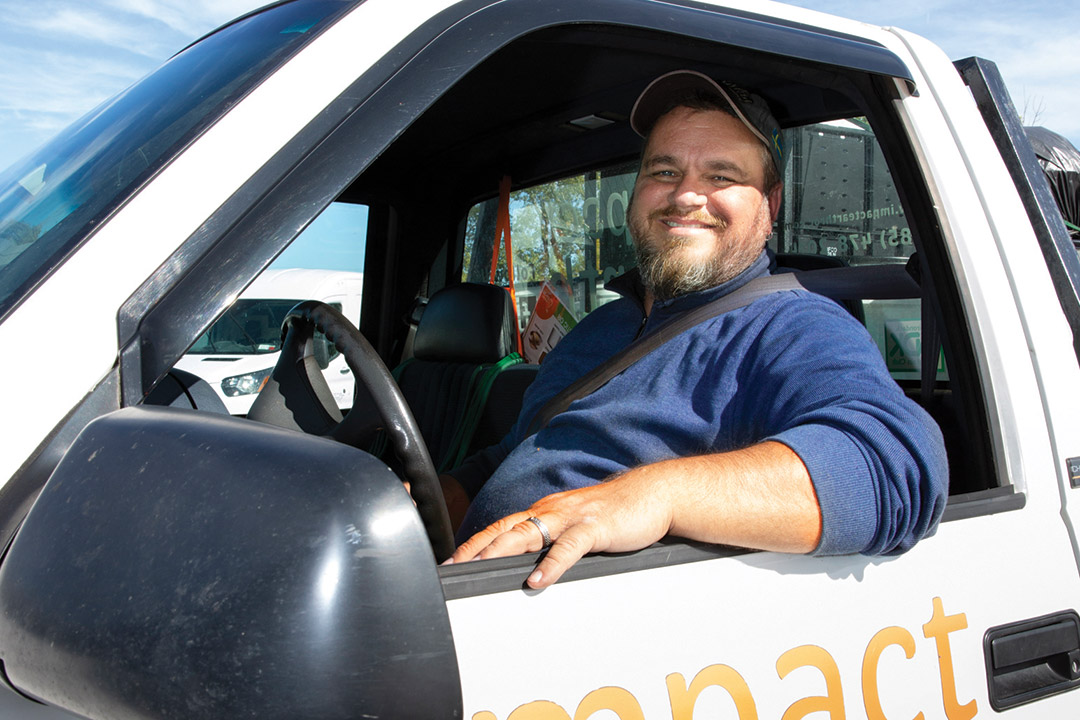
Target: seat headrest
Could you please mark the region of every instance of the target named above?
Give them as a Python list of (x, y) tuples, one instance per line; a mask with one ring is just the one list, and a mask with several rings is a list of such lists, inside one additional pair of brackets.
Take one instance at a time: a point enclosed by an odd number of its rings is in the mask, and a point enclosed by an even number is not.
[(516, 350), (515, 320), (510, 295), (504, 288), (491, 285), (465, 283), (441, 289), (431, 297), (418, 324), (413, 346), (413, 354), (417, 359), (450, 362), (494, 363)]

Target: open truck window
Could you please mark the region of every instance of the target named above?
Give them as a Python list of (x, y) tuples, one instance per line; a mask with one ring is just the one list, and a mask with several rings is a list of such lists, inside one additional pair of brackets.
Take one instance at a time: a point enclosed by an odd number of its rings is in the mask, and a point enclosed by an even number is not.
[[(508, 197), (510, 237), (495, 247), (499, 198), (490, 198), (470, 208), (465, 228), (462, 281), (510, 286), (509, 267), (514, 267), (513, 289), (521, 332), (525, 334), (545, 282), (576, 322), (597, 307), (619, 296), (603, 287), (607, 281), (635, 267), (636, 259), (626, 220), (637, 169), (636, 163), (626, 163), (512, 191)], [(798, 270), (829, 267), (907, 264), (916, 249), (900, 198), (875, 135), (864, 116), (784, 129), (784, 144), (789, 153), (781, 211), (769, 244), (782, 268)], [(919, 380), (922, 342), (920, 298), (859, 301), (858, 315), (873, 336), (894, 378)], [(939, 351), (937, 371), (945, 381), (944, 355)]]
[[(877, 265), (910, 268), (923, 290), (918, 296), (897, 300), (855, 299), (848, 304), (869, 329), (898, 383), (927, 406), (945, 429), (954, 461), (954, 496), (1001, 489), (986, 414), (987, 403), (961, 301), (928, 188), (894, 105), (899, 88), (910, 82), (903, 64), (884, 47), (867, 45), (852, 55), (847, 39), (762, 26), (739, 48), (685, 26), (650, 29), (594, 21), (538, 28), (520, 17), (471, 55), (475, 63), (446, 76), (429, 73), (477, 39), (462, 28), (417, 46), (415, 60), (386, 81), (358, 78), (353, 92), (371, 94), (360, 106), (343, 94), (242, 193), (237, 194), (176, 257), (175, 266), (185, 271), (160, 284), (148, 283), (125, 304), (120, 329), (119, 395), (123, 405), (137, 404), (272, 260), (327, 206), (365, 206), (368, 214), (360, 329), (391, 368), (408, 359), (409, 320), (417, 300), (452, 284), (489, 282), (505, 283), (512, 279), (501, 254), (493, 253), (499, 180), (508, 177), (518, 332), (526, 327), (540, 288), (547, 282), (579, 318), (610, 299), (602, 283), (634, 263), (625, 223), (640, 142), (624, 120), (637, 94), (653, 77), (676, 68), (691, 67), (753, 87), (774, 103), (792, 153), (785, 172), (785, 198), (771, 247), (788, 269)], [(551, 70), (528, 87), (508, 82), (504, 68), (538, 64)], [(772, 32), (800, 35), (800, 55), (794, 58), (772, 48)], [(499, 113), (485, 111), (487, 98), (500, 97)], [(422, 192), (419, 180), (450, 177)], [(244, 388), (259, 386), (253, 376), (233, 383)], [(933, 323), (935, 341), (928, 344), (927, 323)], [(261, 198), (254, 207), (242, 204), (247, 197)]]
[[(796, 70), (777, 68), (778, 76), (763, 80), (759, 74), (755, 86), (767, 95), (774, 82), (779, 106), (798, 105), (793, 95), (782, 99), (784, 88), (819, 94), (832, 109), (815, 108), (802, 123), (797, 111), (781, 122), (790, 158), (785, 169), (783, 203), (769, 243), (781, 271), (804, 272), (818, 269), (882, 267), (907, 273), (920, 288), (904, 297), (853, 297), (842, 302), (865, 326), (895, 381), (936, 418), (946, 437), (952, 471), (951, 502), (957, 509), (950, 517), (965, 515), (988, 498), (1016, 507), (1013, 488), (999, 485), (994, 446), (986, 420), (987, 390), (981, 379), (951, 269), (945, 259), (929, 193), (888, 97), (894, 80), (861, 73), (820, 74), (808, 66)], [(488, 181), (484, 198), (470, 204), (460, 225), (461, 249), (458, 274), (445, 282), (494, 283), (514, 290), (520, 332), (526, 333), (542, 288), (548, 286), (577, 320), (617, 295), (604, 290), (605, 281), (634, 267), (635, 259), (625, 220), (636, 172), (636, 155), (630, 153), (585, 170), (531, 183), (526, 173), (516, 173), (507, 200), (510, 218), (510, 244), (494, 245), (500, 200), (495, 177)], [(603, 46), (609, 29), (597, 29), (594, 37), (588, 29), (545, 31), (503, 49), (437, 102), (417, 126), (430, 129), (458, 95), (461, 106), (480, 91), (495, 65), (525, 48), (567, 51), (564, 42), (576, 53), (593, 40), (591, 62), (611, 62), (630, 46), (644, 53), (666, 39), (660, 35), (621, 40), (618, 49)], [(573, 147), (603, 146), (611, 141), (601, 122), (599, 130), (579, 131)], [(735, 60), (713, 59), (712, 75), (741, 75)], [(456, 579), (482, 569), (450, 568), (443, 573), (449, 587), (466, 587)], [(609, 558), (579, 572), (616, 572), (621, 560)], [(710, 56), (707, 45), (685, 52), (699, 62)], [(607, 106), (590, 106), (593, 117), (615, 116)], [(405, 155), (410, 139), (429, 143), (407, 132), (400, 140)], [(638, 139), (620, 146), (637, 153)], [(508, 249), (513, 266), (512, 282), (506, 256)]]

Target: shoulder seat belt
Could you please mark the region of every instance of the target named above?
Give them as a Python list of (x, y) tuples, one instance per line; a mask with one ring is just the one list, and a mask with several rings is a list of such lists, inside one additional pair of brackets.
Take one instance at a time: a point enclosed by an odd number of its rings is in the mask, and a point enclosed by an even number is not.
[(914, 298), (920, 296), (920, 287), (902, 265), (868, 265), (776, 274), (755, 279), (733, 292), (672, 319), (648, 335), (637, 340), (551, 398), (535, 415), (527, 429), (526, 436), (532, 435), (546, 426), (554, 416), (563, 411), (574, 401), (595, 391), (646, 355), (688, 329), (727, 312), (743, 307), (766, 295), (802, 288), (837, 300)]

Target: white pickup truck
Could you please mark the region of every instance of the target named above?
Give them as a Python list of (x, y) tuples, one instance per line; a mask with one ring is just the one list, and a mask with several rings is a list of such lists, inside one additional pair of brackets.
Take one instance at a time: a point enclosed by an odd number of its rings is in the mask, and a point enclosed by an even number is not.
[[(251, 13), (206, 36), (0, 176), (0, 438), (0, 678), (4, 718), (468, 718), (475, 720), (698, 718), (1068, 718), (1080, 716), (1080, 519), (1080, 263), (994, 64), (977, 58), (952, 62), (921, 37), (757, 0), (409, 0), (309, 0), (294, 0)], [(783, 265), (858, 271), (872, 264), (909, 279), (907, 291), (859, 285), (841, 298), (875, 336), (897, 382), (939, 421), (950, 453), (950, 497), (938, 532), (899, 557), (803, 557), (667, 540), (633, 554), (589, 556), (544, 592), (522, 589), (536, 555), (440, 567), (450, 537), (430, 457), (449, 432), (466, 449), (497, 435), (520, 396), (499, 390), (434, 423), (448, 386), (409, 381), (409, 372), (471, 362), (484, 371), (506, 347), (481, 348), (467, 304), (436, 311), (441, 291), (514, 280), (521, 328), (543, 281), (562, 288), (576, 315), (603, 301), (602, 281), (630, 266), (624, 212), (639, 141), (626, 123), (635, 96), (656, 75), (689, 67), (754, 88), (772, 103), (791, 150), (772, 248)], [(362, 337), (318, 305), (294, 309), (288, 349), (249, 419), (232, 417), (174, 365), (262, 270), (331, 203), (366, 205)], [(309, 369), (313, 327), (327, 329), (370, 396), (342, 419)], [(493, 246), (500, 205), (509, 208), (512, 243)], [(393, 453), (371, 453), (371, 427), (382, 425)], [(529, 382), (529, 365), (502, 372), (512, 389)], [(418, 327), (405, 320), (430, 296)], [(476, 410), (475, 433), (458, 432)], [(398, 478), (411, 480), (416, 508)]]

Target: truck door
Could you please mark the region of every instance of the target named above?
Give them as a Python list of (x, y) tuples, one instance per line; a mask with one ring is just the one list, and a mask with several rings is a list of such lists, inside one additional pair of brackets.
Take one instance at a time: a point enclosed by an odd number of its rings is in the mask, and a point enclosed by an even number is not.
[[(937, 533), (902, 556), (816, 558), (698, 546), (673, 539), (635, 554), (588, 557), (557, 585), (539, 593), (521, 589), (536, 556), (440, 568), (461, 668), (466, 715), (484, 720), (587, 717), (604, 710), (617, 717), (804, 717), (820, 711), (834, 716), (972, 718), (1009, 706), (1017, 717), (1045, 717), (1071, 713), (1078, 702), (1071, 690), (1078, 583), (1072, 524), (1061, 522), (1064, 458), (1054, 447), (1041, 363), (1026, 352), (1031, 335), (1015, 288), (1017, 251), (1003, 250), (1005, 240), (1037, 248), (1028, 218), (976, 108), (951, 64), (936, 49), (902, 35), (861, 31), (894, 64), (887, 77), (836, 56), (830, 27), (800, 39), (801, 60), (789, 55), (790, 68), (761, 63), (755, 49), (766, 44), (740, 25), (744, 15), (664, 4), (664, 18), (648, 15), (649, 3), (639, 4), (652, 29), (619, 46), (662, 55), (658, 72), (693, 64), (712, 75), (770, 88), (796, 106), (795, 94), (843, 85), (851, 104), (836, 102), (816, 117), (787, 117), (785, 141), (800, 151), (787, 170), (784, 215), (772, 246), (780, 255), (805, 255), (846, 265), (904, 263), (919, 280), (919, 296), (899, 301), (866, 300), (857, 307), (900, 386), (934, 415), (948, 440), (951, 481), (949, 505)], [(516, 245), (542, 244), (546, 219), (582, 218), (562, 234), (597, 250), (594, 264), (574, 274), (573, 281), (593, 282), (607, 271), (602, 248), (620, 228), (595, 224), (586, 201), (617, 196), (602, 189), (605, 179), (617, 186), (618, 164), (593, 164), (583, 175), (564, 174), (558, 189), (524, 188), (509, 203), (522, 217)], [(593, 68), (617, 53), (599, 32), (588, 36)], [(833, 61), (825, 80), (804, 63), (818, 49)], [(570, 41), (555, 28), (533, 39), (534, 49)], [(1077, 388), (1075, 358), (1052, 366)], [(473, 83), (500, 77), (494, 61), (474, 71)], [(1042, 654), (1018, 650), (1032, 638), (1053, 637)], [(755, 16), (762, 26), (794, 31), (786, 20)], [(515, 258), (515, 279), (535, 267)], [(1056, 299), (1054, 328), (1065, 328)], [(551, 280), (540, 272), (527, 283)], [(525, 217), (541, 218), (532, 230)]]

